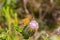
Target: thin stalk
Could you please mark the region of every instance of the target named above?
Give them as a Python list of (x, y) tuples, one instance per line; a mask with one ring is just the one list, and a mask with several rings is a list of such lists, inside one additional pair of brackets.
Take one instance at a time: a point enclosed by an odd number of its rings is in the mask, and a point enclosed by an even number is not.
[(5, 12), (5, 16), (8, 24), (8, 29), (11, 30), (11, 21), (10, 23), (11, 19), (9, 13), (9, 6), (7, 6), (6, 10), (3, 6), (3, 11)]
[(16, 25), (17, 27), (18, 24), (17, 13), (14, 14), (15, 19), (14, 22), (14, 27)]

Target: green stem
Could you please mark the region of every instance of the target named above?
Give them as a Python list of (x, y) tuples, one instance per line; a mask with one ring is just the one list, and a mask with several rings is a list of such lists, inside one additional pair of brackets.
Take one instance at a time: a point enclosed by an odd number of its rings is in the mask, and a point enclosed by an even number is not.
[[(3, 11), (5, 15), (6, 20), (8, 25), (8, 30), (7, 31), (8, 35), (7, 36), (10, 36), (11, 34), (11, 21), (10, 23), (11, 19), (10, 14), (9, 15), (10, 7), (8, 6), (5, 7), (7, 8), (3, 7)], [(7, 37), (7, 40), (11, 40), (9, 39), (11, 38)]]

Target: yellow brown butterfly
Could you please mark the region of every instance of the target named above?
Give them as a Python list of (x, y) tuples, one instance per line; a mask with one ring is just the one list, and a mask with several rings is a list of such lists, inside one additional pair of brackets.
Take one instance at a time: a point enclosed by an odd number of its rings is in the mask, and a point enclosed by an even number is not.
[(26, 18), (25, 18), (21, 21), (23, 21), (23, 24), (28, 24), (32, 18), (32, 16), (31, 15), (27, 15)]

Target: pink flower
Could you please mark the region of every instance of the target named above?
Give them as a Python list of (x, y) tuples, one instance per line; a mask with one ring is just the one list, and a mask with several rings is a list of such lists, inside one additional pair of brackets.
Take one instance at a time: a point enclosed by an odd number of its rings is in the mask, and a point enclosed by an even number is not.
[(38, 28), (38, 23), (34, 20), (32, 20), (29, 24), (29, 28), (30, 26), (33, 30), (34, 29)]

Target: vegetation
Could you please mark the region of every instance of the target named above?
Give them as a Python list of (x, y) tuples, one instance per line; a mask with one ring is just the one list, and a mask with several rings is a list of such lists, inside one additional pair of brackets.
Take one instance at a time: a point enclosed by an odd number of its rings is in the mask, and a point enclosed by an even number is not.
[[(39, 34), (41, 34), (42, 29), (43, 30), (48, 32), (47, 33), (53, 32), (53, 31), (59, 27), (60, 27), (60, 0), (0, 0), (0, 40), (49, 40), (49, 37), (45, 37), (45, 39), (41, 36), (43, 38), (37, 38)], [(36, 34), (39, 33), (36, 37), (35, 33)]]

